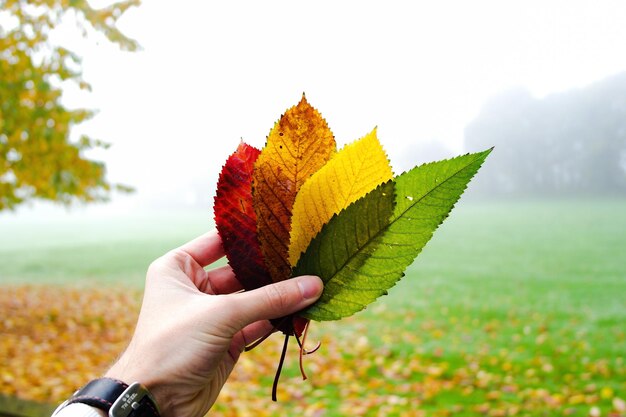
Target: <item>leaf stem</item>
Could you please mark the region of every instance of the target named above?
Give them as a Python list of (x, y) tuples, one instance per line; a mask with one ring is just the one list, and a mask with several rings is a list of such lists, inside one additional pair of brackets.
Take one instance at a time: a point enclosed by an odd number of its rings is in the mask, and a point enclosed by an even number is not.
[(290, 335), (286, 333), (285, 337), (281, 355), (279, 363), (274, 380), (272, 390), (272, 399), (275, 403), (277, 400), (277, 389), (278, 383), (282, 369), (286, 354), (289, 339)]
[(246, 352), (250, 351), (259, 345), (269, 337), (276, 329), (276, 327), (273, 327), (269, 332), (249, 345), (245, 346), (244, 351)]
[(311, 322), (307, 320), (304, 328), (301, 342), (297, 334), (294, 334), (300, 348), (299, 359), (299, 364), (301, 373), (303, 380), (307, 380), (307, 376), (303, 366), (303, 356), (311, 354), (317, 351), (321, 345), (321, 341), (319, 341), (315, 347), (311, 350), (306, 350), (304, 346), (305, 344), (309, 326)]
[(273, 326), (271, 330), (263, 336), (245, 347), (244, 350), (246, 352), (250, 351), (259, 345), (264, 341), (272, 334), (282, 326), (290, 317), (291, 316), (287, 316), (287, 317), (282, 318), (277, 324)]
[(299, 363), (301, 374), (303, 378), (303, 380), (304, 380), (308, 379), (303, 366), (303, 356), (306, 352), (304, 346), (306, 339), (310, 322), (311, 321), (307, 321), (304, 328), (302, 336), (302, 343), (300, 346), (299, 359)]

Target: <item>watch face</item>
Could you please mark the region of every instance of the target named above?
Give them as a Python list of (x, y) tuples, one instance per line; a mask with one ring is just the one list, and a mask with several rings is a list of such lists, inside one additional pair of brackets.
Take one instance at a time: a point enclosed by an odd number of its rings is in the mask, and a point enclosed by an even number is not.
[[(158, 417), (158, 413), (156, 409), (156, 404), (148, 391), (144, 386), (137, 382), (135, 382), (128, 387), (118, 398), (111, 407), (109, 411), (109, 417), (128, 417), (132, 412), (141, 408), (153, 408), (154, 413), (152, 414)], [(150, 413), (143, 413), (143, 415), (150, 415)]]
[[(102, 378), (91, 381), (78, 391), (67, 401), (57, 408), (53, 414), (55, 416), (71, 405), (78, 404), (83, 404), (86, 408), (94, 407), (107, 412), (110, 417), (159, 417), (158, 409), (154, 400), (148, 391), (146, 387), (137, 382), (129, 385), (117, 380), (109, 378)], [(95, 416), (99, 417), (102, 415), (95, 410), (90, 409), (96, 412)]]

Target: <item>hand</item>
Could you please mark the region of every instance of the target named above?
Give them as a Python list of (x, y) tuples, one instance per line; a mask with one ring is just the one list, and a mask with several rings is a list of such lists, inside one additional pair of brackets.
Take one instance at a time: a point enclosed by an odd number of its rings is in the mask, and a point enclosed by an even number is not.
[(143, 383), (154, 395), (163, 417), (178, 416), (196, 417), (204, 416), (216, 399), (245, 346), (271, 331), (273, 326), (266, 320), (281, 317), (298, 311), (313, 303), (322, 293), (322, 282), (318, 277), (304, 276), (269, 285), (253, 291), (237, 292), (242, 289), (228, 265), (207, 271), (203, 267), (212, 263), (224, 255), (220, 238), (216, 232), (210, 232), (155, 260), (148, 269), (144, 297), (135, 333), (127, 349), (106, 375), (130, 383), (137, 381)]

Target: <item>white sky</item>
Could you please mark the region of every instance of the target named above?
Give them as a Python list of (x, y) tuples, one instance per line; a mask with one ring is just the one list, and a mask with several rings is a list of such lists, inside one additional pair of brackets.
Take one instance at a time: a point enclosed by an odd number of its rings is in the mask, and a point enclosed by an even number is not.
[(414, 154), (427, 141), (443, 141), (455, 154), (462, 151), (463, 129), (489, 97), (511, 87), (524, 86), (537, 96), (582, 86), (626, 69), (626, 2), (620, 1), (429, 1), (223, 1), (179, 0), (175, 2), (145, 0), (141, 8), (130, 10), (119, 24), (125, 33), (141, 42), (142, 52), (122, 53), (103, 41), (74, 42), (74, 30), (58, 34), (60, 40), (75, 47), (83, 56), (84, 77), (94, 88), (88, 96), (69, 90), (65, 96), (67, 104), (100, 109), (96, 118), (77, 129), (113, 143), (113, 148), (92, 155), (107, 162), (110, 180), (135, 186), (139, 190), (133, 197), (115, 198), (117, 206), (129, 211), (140, 207), (194, 204), (209, 209), (219, 169), (241, 139), (261, 148), (268, 132), (283, 111), (299, 101), (302, 92), (324, 114), (340, 145), (357, 138), (375, 127), (397, 173), (421, 161)]

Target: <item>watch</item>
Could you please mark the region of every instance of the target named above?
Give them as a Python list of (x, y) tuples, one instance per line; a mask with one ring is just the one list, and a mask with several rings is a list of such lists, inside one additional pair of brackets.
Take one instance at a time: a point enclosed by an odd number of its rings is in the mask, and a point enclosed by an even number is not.
[(109, 417), (160, 417), (157, 405), (154, 399), (145, 386), (137, 382), (130, 385), (118, 380), (110, 378), (102, 378), (93, 380), (77, 391), (71, 397), (58, 407), (52, 415), (54, 417), (61, 409), (70, 404), (77, 403), (81, 403), (98, 408), (107, 412)]

